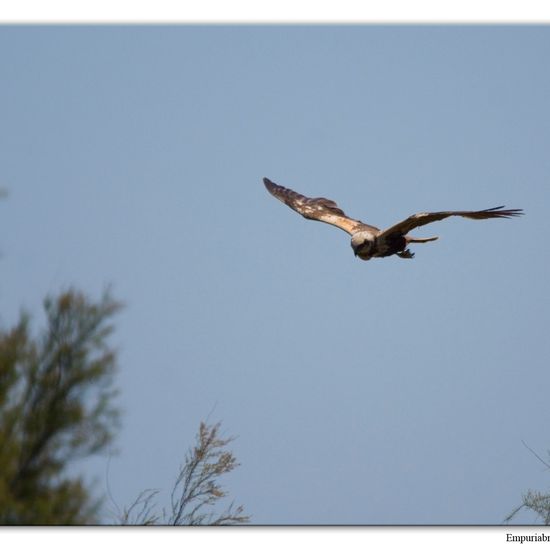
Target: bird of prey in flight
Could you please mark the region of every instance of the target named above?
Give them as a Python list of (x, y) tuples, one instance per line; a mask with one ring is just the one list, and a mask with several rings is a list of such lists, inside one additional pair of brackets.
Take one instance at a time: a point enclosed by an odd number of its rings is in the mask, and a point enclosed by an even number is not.
[(502, 206), (478, 211), (455, 211), (427, 212), (415, 214), (384, 230), (349, 217), (338, 206), (334, 201), (324, 198), (309, 198), (264, 178), (263, 181), (268, 191), (275, 197), (306, 218), (319, 221), (336, 226), (351, 235), (351, 245), (356, 256), (363, 260), (374, 258), (391, 256), (395, 254), (401, 258), (413, 258), (414, 254), (408, 248), (409, 244), (425, 243), (435, 240), (439, 237), (420, 238), (409, 235), (410, 231), (418, 227), (453, 216), (459, 216), (473, 220), (500, 218), (509, 218), (523, 214), (522, 209), (506, 209)]

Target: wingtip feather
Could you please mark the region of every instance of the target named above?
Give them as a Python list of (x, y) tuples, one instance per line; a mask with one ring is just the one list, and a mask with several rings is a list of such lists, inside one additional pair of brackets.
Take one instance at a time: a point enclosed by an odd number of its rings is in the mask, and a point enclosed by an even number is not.
[(264, 185), (268, 191), (269, 192), (272, 194), (275, 188), (276, 188), (276, 184), (275, 184), (270, 180), (266, 177), (264, 177), (263, 180)]
[(524, 215), (523, 209), (505, 209), (504, 210), (505, 206), (494, 207), (485, 211), (494, 213), (496, 218), (497, 217), (509, 218), (511, 217)]
[(264, 185), (266, 188), (270, 193), (274, 191), (278, 186), (272, 181), (269, 178), (265, 177), (264, 176), (263, 181)]

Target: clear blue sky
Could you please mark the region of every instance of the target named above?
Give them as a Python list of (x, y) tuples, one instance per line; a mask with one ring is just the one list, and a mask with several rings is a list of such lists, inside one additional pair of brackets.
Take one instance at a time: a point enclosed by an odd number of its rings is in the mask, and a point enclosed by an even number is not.
[[(226, 433), (239, 436), (232, 447), (242, 466), (225, 480), (233, 498), (252, 514), (254, 523), (499, 524), (527, 489), (549, 490), (549, 476), (521, 440), (544, 456), (549, 447), (548, 400), (550, 386), (548, 208), (550, 201), (550, 29), (541, 27), (271, 26), (112, 27), (4, 27), (0, 29), (0, 184), (10, 195), (0, 203), (1, 237), (0, 321), (4, 327), (16, 322), (21, 306), (33, 312), (38, 326), (43, 296), (73, 285), (97, 298), (108, 283), (127, 308), (119, 315), (113, 343), (119, 350), (122, 427), (109, 469), (110, 489), (119, 506), (127, 505), (145, 488), (161, 488), (160, 503), (165, 505), (179, 465), (201, 419), (222, 420)], [(350, 215), (384, 228), (417, 211), (484, 208), (501, 205), (526, 209), (523, 219), (476, 222), (454, 218), (416, 231), (421, 236), (440, 235), (440, 241), (416, 247), (414, 261), (392, 258), (363, 262), (353, 257), (347, 234), (323, 224), (308, 222), (268, 195), (261, 182), (263, 175), (310, 196), (332, 197)], [(79, 465), (101, 493), (105, 489), (106, 456)]]

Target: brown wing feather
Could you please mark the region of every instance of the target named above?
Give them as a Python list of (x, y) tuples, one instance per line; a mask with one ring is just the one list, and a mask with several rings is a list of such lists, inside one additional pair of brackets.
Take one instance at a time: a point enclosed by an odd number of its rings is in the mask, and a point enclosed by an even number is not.
[(522, 209), (507, 209), (503, 210), (504, 206), (501, 206), (478, 211), (447, 211), (415, 214), (393, 226), (385, 230), (380, 235), (380, 239), (392, 234), (398, 234), (405, 235), (413, 229), (421, 226), (453, 216), (459, 216), (470, 219), (478, 220), (482, 219), (507, 218), (522, 215), (523, 213)]
[(264, 178), (263, 181), (266, 188), (272, 195), (303, 216), (308, 219), (319, 221), (336, 226), (350, 234), (357, 232), (358, 230), (371, 231), (378, 234), (378, 229), (351, 218), (346, 215), (338, 206), (334, 201), (324, 198), (310, 198), (300, 194), (292, 190), (276, 184), (267, 178)]

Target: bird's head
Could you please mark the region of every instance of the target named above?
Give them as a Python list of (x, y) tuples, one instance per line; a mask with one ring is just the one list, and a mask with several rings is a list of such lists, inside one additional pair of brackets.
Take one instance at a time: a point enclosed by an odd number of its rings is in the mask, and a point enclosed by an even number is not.
[(371, 253), (374, 247), (374, 238), (372, 234), (368, 232), (358, 232), (353, 235), (351, 241), (351, 245), (354, 251), (354, 255), (364, 260), (368, 260), (372, 258)]

